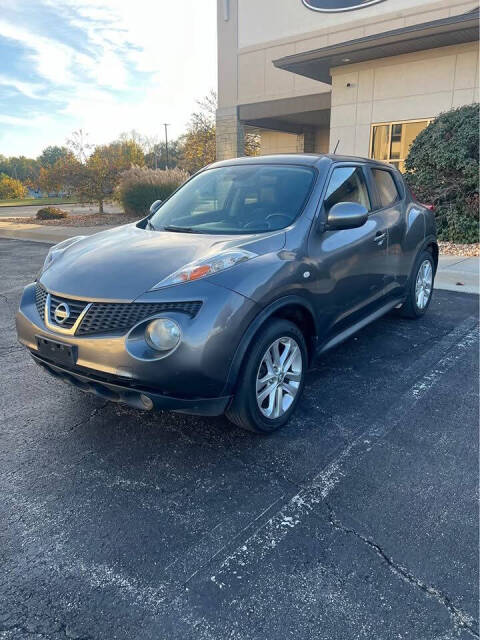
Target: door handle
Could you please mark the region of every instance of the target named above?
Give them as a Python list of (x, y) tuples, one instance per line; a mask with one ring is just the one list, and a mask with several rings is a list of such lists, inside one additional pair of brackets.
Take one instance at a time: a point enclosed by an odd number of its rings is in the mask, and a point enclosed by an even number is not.
[(375, 236), (374, 240), (377, 244), (382, 245), (385, 240), (387, 236), (387, 234), (386, 232), (378, 231)]

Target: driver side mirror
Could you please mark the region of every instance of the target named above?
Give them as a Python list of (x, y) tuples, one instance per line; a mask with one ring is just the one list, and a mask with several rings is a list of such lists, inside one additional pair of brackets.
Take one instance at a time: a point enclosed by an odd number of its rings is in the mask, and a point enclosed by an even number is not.
[(326, 230), (343, 230), (357, 228), (362, 226), (368, 221), (368, 210), (362, 205), (358, 203), (348, 202), (341, 202), (333, 206), (330, 210), (328, 214)]
[(155, 200), (151, 205), (149, 211), (150, 215), (153, 215), (160, 207), (162, 203), (162, 200)]

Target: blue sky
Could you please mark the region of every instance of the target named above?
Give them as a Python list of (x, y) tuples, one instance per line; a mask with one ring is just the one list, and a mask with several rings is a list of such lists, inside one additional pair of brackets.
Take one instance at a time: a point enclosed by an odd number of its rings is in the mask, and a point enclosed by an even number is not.
[(74, 129), (82, 128), (89, 133), (89, 141), (94, 144), (109, 142), (122, 132), (134, 129), (153, 137), (163, 135), (163, 122), (171, 123), (170, 134), (173, 138), (182, 133), (197, 100), (216, 87), (216, 0), (41, 0), (2, 0), (0, 21), (0, 154), (35, 156), (48, 144), (63, 144)]

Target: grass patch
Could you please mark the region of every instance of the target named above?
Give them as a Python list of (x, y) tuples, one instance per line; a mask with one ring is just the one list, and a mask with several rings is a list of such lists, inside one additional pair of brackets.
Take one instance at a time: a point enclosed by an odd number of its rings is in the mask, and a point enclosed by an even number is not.
[(74, 197), (47, 197), (45, 198), (31, 198), (12, 200), (0, 200), (0, 207), (25, 206), (33, 206), (38, 205), (39, 207), (43, 205), (68, 204), (73, 204), (78, 202), (78, 199)]

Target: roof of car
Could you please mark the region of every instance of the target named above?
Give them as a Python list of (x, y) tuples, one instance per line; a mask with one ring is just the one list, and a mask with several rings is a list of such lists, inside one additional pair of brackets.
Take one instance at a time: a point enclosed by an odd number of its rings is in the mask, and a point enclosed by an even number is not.
[(327, 162), (359, 162), (375, 164), (385, 167), (385, 163), (363, 157), (329, 154), (323, 154), (304, 153), (300, 154), (279, 154), (258, 156), (242, 157), (225, 160), (214, 163), (209, 167), (217, 167), (244, 164), (300, 164), (309, 166), (313, 166)]

